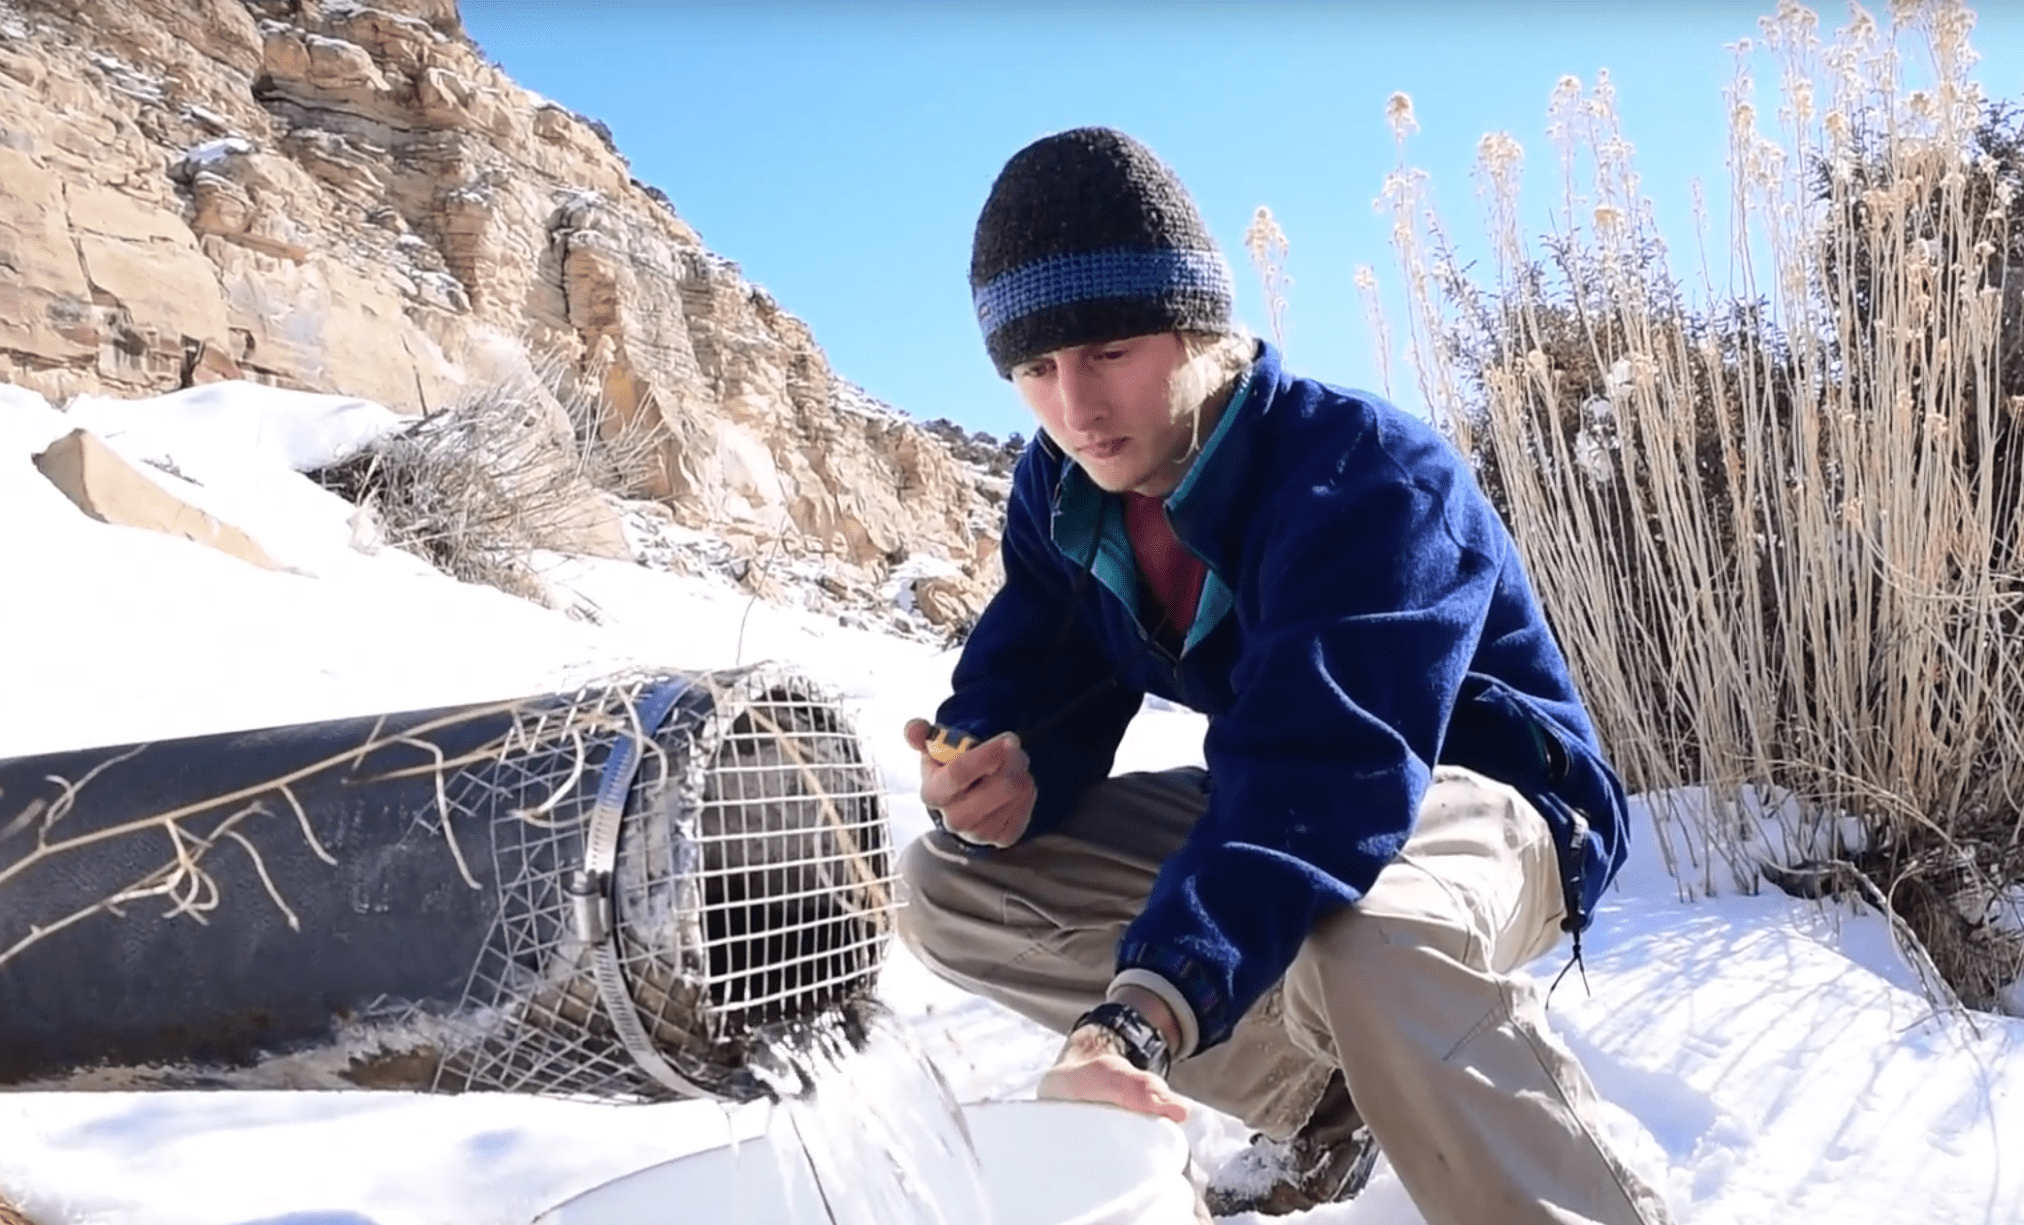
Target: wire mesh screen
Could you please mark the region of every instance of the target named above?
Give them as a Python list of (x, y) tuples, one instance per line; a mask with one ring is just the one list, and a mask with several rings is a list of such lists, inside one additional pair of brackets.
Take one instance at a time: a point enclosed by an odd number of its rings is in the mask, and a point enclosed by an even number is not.
[(471, 1038), (444, 1056), (437, 1087), (662, 1099), (686, 1094), (746, 1099), (761, 1093), (747, 1058), (781, 1031), (841, 1010), (871, 994), (892, 928), (894, 859), (878, 777), (841, 709), (811, 681), (776, 669), (759, 669), (614, 687), (528, 717), (521, 732), (529, 744), (567, 745), (569, 751), (504, 756), (495, 770), (459, 775), (443, 810), (490, 821), (501, 908), (459, 1009)]

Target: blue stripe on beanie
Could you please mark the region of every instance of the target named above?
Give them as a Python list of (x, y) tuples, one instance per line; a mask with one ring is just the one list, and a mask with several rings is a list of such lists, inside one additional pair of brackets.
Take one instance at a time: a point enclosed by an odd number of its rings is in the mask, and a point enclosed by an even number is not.
[(1008, 271), (973, 291), (977, 316), (987, 335), (1006, 324), (1051, 307), (1102, 299), (1129, 298), (1159, 299), (1174, 291), (1202, 293), (1227, 301), (1233, 293), (1229, 269), (1218, 251), (1119, 249), (1045, 257)]
[(1000, 375), (1010, 379), (1013, 365), (1038, 355), (1071, 347), (1164, 332), (1228, 332), (1233, 298), (1231, 273), (1178, 177), (1143, 144), (1111, 128), (1079, 128), (1039, 139), (1012, 156), (994, 182), (977, 221), (968, 280), (989, 355)]

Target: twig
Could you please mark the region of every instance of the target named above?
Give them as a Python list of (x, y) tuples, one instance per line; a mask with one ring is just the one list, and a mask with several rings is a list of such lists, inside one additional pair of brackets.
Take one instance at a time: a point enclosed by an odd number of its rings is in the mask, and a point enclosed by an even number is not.
[(299, 917), (286, 903), (267, 870), (260, 854), (253, 844), (236, 830), (227, 830), (223, 833), (240, 845), (251, 859), (262, 882), (271, 899), (284, 915), (291, 930), (299, 932), (301, 928)]
[(297, 818), (300, 829), (306, 842), (317, 857), (328, 866), (338, 866), (338, 861), (322, 845), (314, 833), (305, 810), (289, 786), (283, 783), (276, 788), (288, 803)]
[(439, 748), (429, 742), (403, 738), (399, 742), (432, 754), (438, 765), (433, 775), (436, 802), (444, 841), (449, 848), (460, 873), (467, 886), (474, 891), (480, 890), (481, 886), (469, 868), (453, 829), (453, 811), (447, 799), (443, 765), (444, 755)]
[(770, 566), (784, 538), (788, 520), (784, 508), (781, 521), (777, 528), (753, 585), (754, 590), (741, 615), (734, 653), (733, 668), (743, 665), (743, 646), (747, 622), (752, 611), (759, 599), (759, 580), (765, 579), (770, 573)]

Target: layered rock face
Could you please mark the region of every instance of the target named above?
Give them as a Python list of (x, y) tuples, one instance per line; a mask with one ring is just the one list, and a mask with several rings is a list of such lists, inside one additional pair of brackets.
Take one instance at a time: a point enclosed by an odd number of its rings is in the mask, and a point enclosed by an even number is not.
[(647, 423), (659, 439), (650, 490), (688, 526), (718, 530), (748, 555), (769, 551), (837, 567), (842, 586), (875, 586), (909, 554), (943, 557), (961, 569), (955, 605), (976, 605), (993, 585), (1002, 490), (926, 432), (833, 374), (807, 327), (705, 246), (659, 191), (635, 181), (602, 127), (517, 87), (466, 39), (451, 0), (0, 0), (0, 377), (60, 400), (78, 392), (143, 394), (224, 376), (364, 396), (409, 413), (441, 408), (495, 364), (501, 344), (594, 377), (619, 419)]

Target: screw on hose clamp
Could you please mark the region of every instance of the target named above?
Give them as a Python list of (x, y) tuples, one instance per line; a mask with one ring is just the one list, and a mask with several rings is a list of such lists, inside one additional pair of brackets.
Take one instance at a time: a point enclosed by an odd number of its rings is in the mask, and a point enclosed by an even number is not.
[(572, 926), (577, 938), (588, 944), (600, 944), (612, 933), (612, 903), (608, 892), (609, 874), (580, 868), (570, 872), (565, 888), (571, 903)]

